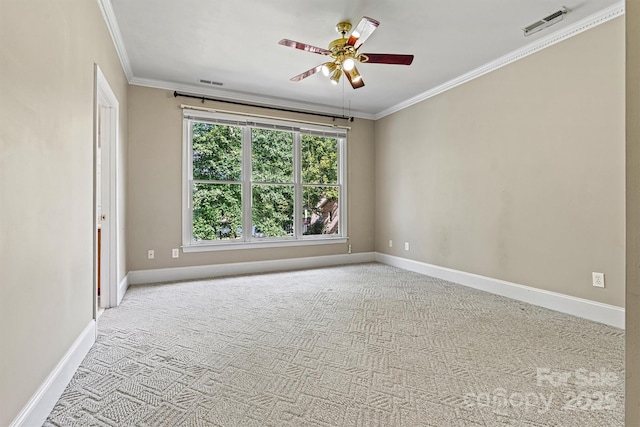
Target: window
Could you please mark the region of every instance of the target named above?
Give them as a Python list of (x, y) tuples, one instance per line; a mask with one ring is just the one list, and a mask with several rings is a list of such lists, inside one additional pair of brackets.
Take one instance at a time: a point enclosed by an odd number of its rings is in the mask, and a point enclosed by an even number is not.
[(186, 252), (194, 251), (289, 245), (336, 243), (346, 240), (346, 191), (345, 187), (346, 167), (345, 154), (346, 130), (325, 126), (312, 125), (190, 110), (184, 110), (184, 185), (183, 208), (183, 248)]

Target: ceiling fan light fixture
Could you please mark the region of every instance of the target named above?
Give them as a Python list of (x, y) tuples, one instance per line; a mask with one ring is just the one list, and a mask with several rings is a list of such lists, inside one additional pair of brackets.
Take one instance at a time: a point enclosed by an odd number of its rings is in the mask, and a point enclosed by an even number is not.
[(358, 71), (354, 66), (353, 70), (350, 71), (351, 80), (354, 82), (359, 82), (362, 78), (362, 77)]
[(328, 63), (323, 64), (321, 70), (324, 75), (328, 77), (335, 71), (337, 67), (335, 63), (331, 62), (326, 62)]
[(355, 65), (355, 62), (353, 58), (349, 57), (345, 59), (342, 64), (342, 68), (346, 71), (350, 71), (354, 69)]
[(337, 85), (339, 81), (342, 74), (342, 72), (340, 69), (336, 69), (332, 75), (330, 79), (331, 83), (335, 85)]

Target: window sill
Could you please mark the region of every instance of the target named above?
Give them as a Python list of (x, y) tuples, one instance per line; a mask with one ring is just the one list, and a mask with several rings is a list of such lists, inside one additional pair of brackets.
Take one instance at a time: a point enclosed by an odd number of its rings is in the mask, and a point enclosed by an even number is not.
[(333, 237), (331, 238), (314, 238), (294, 240), (275, 241), (275, 240), (252, 242), (215, 243), (211, 243), (195, 244), (186, 246), (182, 246), (183, 253), (190, 253), (216, 251), (240, 250), (268, 248), (292, 247), (322, 245), (347, 243), (349, 237)]

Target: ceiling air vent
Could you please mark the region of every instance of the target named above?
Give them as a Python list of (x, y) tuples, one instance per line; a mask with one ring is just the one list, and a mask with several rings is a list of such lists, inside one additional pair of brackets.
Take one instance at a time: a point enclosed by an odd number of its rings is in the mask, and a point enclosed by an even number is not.
[(218, 86), (223, 86), (223, 83), (209, 80), (204, 79), (200, 79), (199, 82), (203, 84)]
[(563, 6), (561, 9), (538, 21), (528, 26), (523, 29), (525, 37), (542, 30), (562, 20), (565, 14), (567, 14), (570, 10)]

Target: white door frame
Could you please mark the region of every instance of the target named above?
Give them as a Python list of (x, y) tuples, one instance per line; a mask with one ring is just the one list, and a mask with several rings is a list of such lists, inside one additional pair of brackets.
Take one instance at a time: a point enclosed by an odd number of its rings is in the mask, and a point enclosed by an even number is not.
[(96, 63), (95, 67), (94, 120), (94, 206), (93, 210), (94, 214), (94, 319), (97, 319), (98, 310), (97, 277), (98, 266), (97, 251), (98, 202), (96, 188), (97, 184), (97, 170), (98, 142), (101, 141), (102, 162), (102, 181), (107, 180), (102, 187), (102, 199), (108, 202), (106, 208), (101, 211), (106, 216), (101, 233), (103, 242), (102, 247), (106, 249), (102, 254), (104, 261), (102, 265), (106, 271), (101, 275), (105, 279), (101, 284), (101, 306), (106, 307), (114, 307), (118, 305), (118, 259), (119, 235), (118, 231), (117, 162), (119, 102), (98, 65)]

